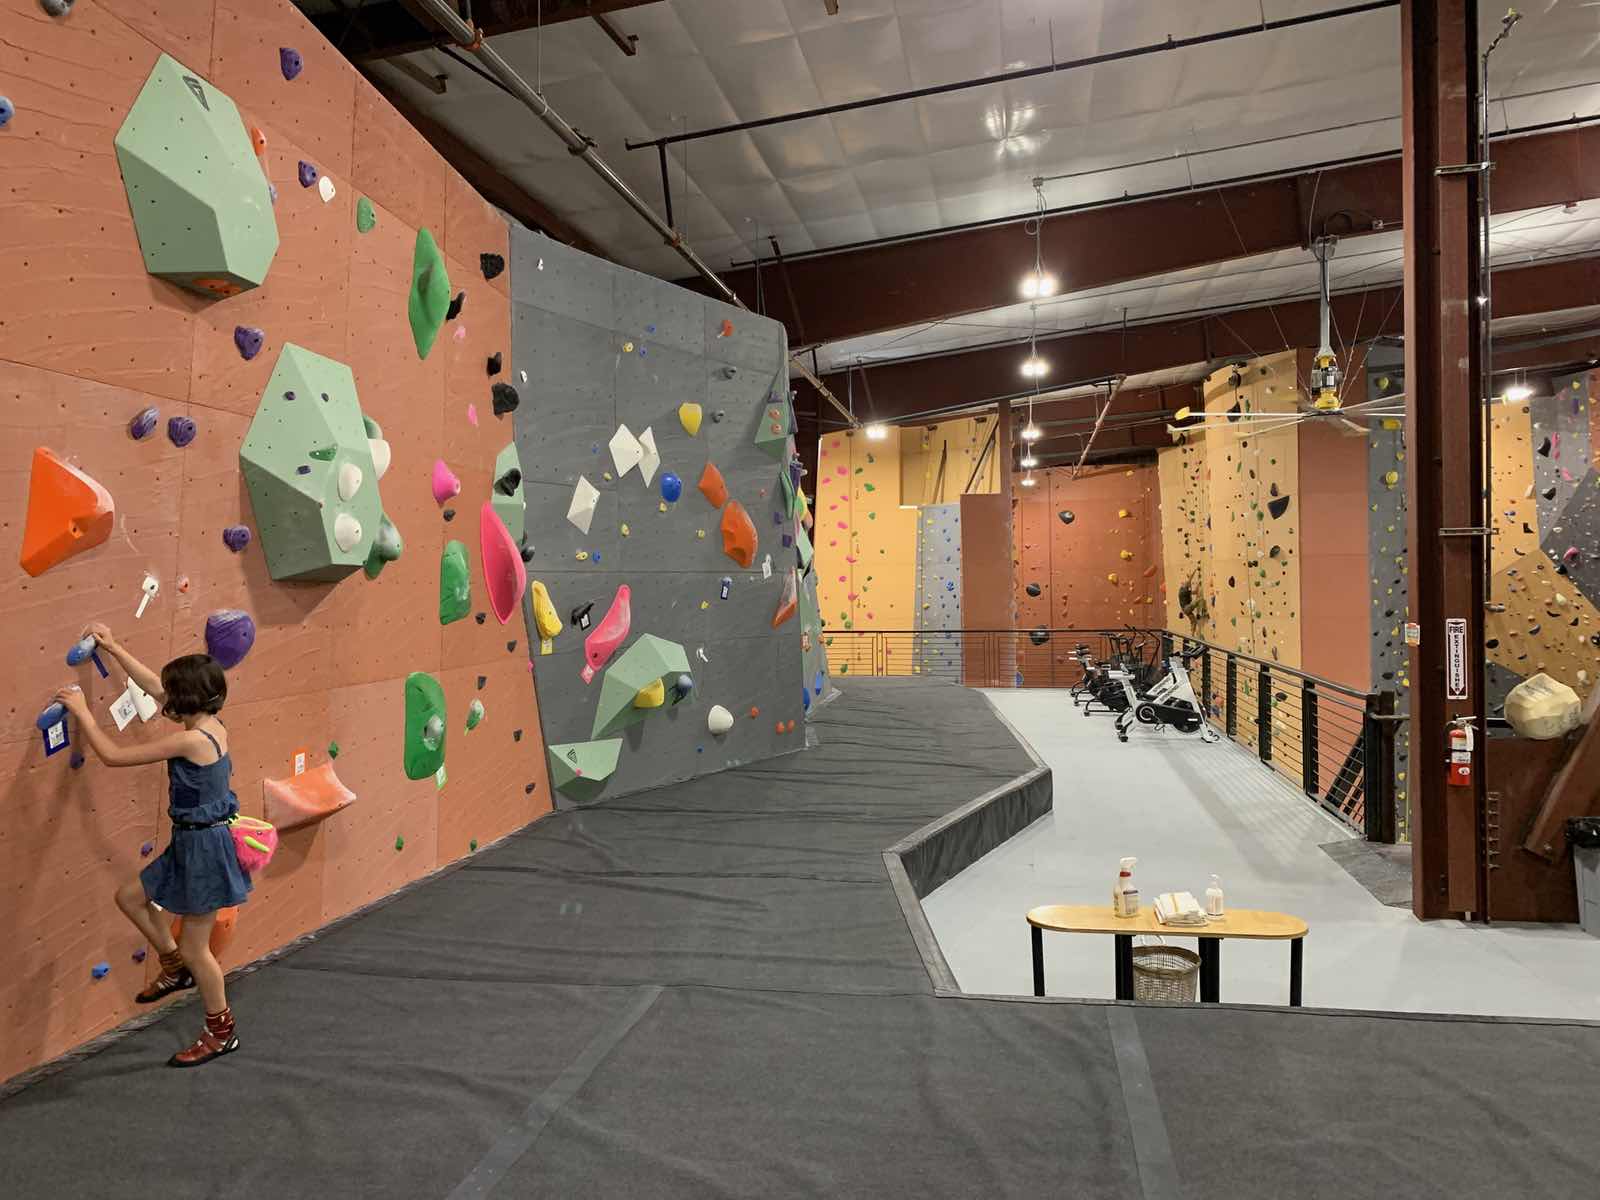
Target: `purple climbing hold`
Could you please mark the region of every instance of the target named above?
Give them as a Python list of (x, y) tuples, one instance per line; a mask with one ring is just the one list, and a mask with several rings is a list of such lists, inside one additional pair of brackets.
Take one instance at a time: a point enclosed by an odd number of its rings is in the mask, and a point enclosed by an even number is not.
[(292, 81), (301, 73), (303, 66), (303, 60), (301, 55), (297, 50), (287, 47), (281, 47), (279, 51), (280, 59), (280, 67), (283, 77), (287, 81)]
[(175, 416), (169, 419), (167, 426), (167, 433), (170, 441), (179, 448), (185, 447), (193, 441), (197, 431), (195, 423), (191, 418), (184, 416)]
[(249, 361), (258, 355), (263, 346), (265, 337), (263, 330), (254, 327), (236, 326), (234, 333), (234, 340), (237, 348), (242, 358)]
[(229, 549), (235, 553), (241, 552), (249, 545), (252, 535), (250, 529), (243, 525), (230, 525), (223, 530), (222, 539)]
[(154, 842), (145, 842), (140, 849), (140, 857), (148, 857), (154, 850)]
[(277, 203), (279, 196), (275, 184), (268, 182), (269, 201), (274, 205)]
[(147, 952), (144, 947), (140, 947), (132, 953), (132, 961), (136, 963), (143, 963), (147, 956)]
[(135, 440), (142, 440), (152, 433), (159, 421), (159, 410), (153, 406), (142, 410), (129, 422), (129, 434)]
[(84, 756), (79, 750), (74, 750), (69, 757), (69, 767), (75, 770), (81, 768), (85, 762)]
[(775, 511), (772, 514), (774, 526), (782, 526), (784, 518), (782, 513)]
[(252, 647), (256, 636), (256, 628), (249, 614), (241, 610), (218, 610), (208, 616), (205, 628), (205, 640), (207, 651), (224, 669), (231, 669), (244, 659)]
[(311, 469), (309, 465), (301, 465), (296, 468), (297, 474), (302, 475), (308, 475), (311, 473)]
[(317, 182), (319, 175), (317, 168), (311, 163), (301, 160), (298, 164), (298, 178), (302, 188), (310, 188)]
[(793, 538), (791, 534), (786, 533), (782, 535), (782, 545), (786, 548), (793, 546)]

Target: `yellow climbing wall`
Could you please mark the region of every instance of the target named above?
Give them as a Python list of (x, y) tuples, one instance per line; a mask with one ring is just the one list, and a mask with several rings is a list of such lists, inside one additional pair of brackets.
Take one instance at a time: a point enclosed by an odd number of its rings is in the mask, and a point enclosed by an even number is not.
[[(917, 509), (900, 505), (901, 438), (918, 434), (891, 427), (886, 438), (872, 441), (861, 431), (830, 433), (820, 440), (814, 537), (819, 605), (825, 633), (871, 630), (912, 630), (915, 625), (915, 582), (917, 555)], [(850, 661), (837, 642), (830, 649), (830, 661)], [(909, 645), (904, 652), (906, 673), (910, 671)]]
[(990, 415), (925, 426), (903, 427), (899, 434), (900, 476), (900, 503), (915, 506), (958, 502), (963, 492), (992, 493), (998, 491), (998, 458), (990, 442), (995, 420)]

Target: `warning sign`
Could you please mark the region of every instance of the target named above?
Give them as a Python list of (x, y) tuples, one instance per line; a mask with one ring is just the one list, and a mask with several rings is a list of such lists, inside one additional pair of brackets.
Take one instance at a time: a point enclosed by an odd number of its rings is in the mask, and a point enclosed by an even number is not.
[(1447, 700), (1468, 700), (1467, 660), (1467, 621), (1463, 618), (1449, 618), (1445, 621), (1447, 653), (1446, 657), (1447, 679)]

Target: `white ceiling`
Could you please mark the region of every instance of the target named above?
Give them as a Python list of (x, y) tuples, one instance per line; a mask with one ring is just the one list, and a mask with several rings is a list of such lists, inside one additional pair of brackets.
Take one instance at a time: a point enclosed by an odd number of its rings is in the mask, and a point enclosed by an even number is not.
[[(1291, 167), (1399, 147), (1400, 76), (1398, 8), (1313, 25), (693, 142), (672, 151), (677, 226), (715, 269), (747, 259), (774, 234), (787, 254), (1020, 214), (1033, 208), (1032, 177), (1074, 172), (1046, 189), (1052, 206)], [(619, 31), (639, 36), (638, 56), (626, 58), (593, 22), (581, 20), (494, 38), (492, 44), (575, 125), (638, 192), (660, 207), (659, 167), (654, 150), (626, 151), (624, 141), (736, 122), (1039, 65), (1344, 6), (1340, 0), (840, 0), (839, 16), (826, 16), (823, 0), (664, 0), (609, 17)], [(668, 278), (685, 274), (683, 262), (518, 103), (435, 51), (408, 56), (429, 72), (449, 75), (448, 94), (438, 97), (391, 67), (380, 67), (390, 82), (624, 263)], [(1530, 0), (1512, 36), (1493, 57), (1496, 125), (1518, 126), (1600, 112), (1600, 9), (1590, 0)], [(1498, 22), (1495, 4), (1483, 4), (1486, 39)], [(1281, 139), (1249, 148), (1217, 150), (1265, 137)], [(1176, 154), (1187, 156), (1154, 165), (1121, 166)]]
[[(1311, 252), (1295, 248), (1048, 298), (1037, 303), (1038, 337), (1127, 324), (1133, 325), (1199, 312), (1217, 313), (1267, 303), (1315, 297), (1318, 290), (1318, 265)], [(817, 350), (818, 372), (1028, 339), (1033, 329), (1033, 305), (1022, 303), (827, 344)], [(1600, 253), (1600, 199), (1576, 204), (1569, 213), (1562, 205), (1497, 215), (1492, 221), (1491, 261), (1497, 268)], [(1333, 291), (1357, 291), (1399, 282), (1402, 275), (1402, 234), (1392, 230), (1340, 242), (1329, 265)], [(1049, 347), (1043, 346), (1040, 355), (1049, 360)]]

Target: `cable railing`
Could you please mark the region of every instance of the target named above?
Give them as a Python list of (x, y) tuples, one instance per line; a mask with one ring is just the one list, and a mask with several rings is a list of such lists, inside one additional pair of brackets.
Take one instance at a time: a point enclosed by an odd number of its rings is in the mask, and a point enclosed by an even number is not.
[(834, 676), (920, 677), (979, 687), (1075, 688), (1084, 682), (1084, 659), (1157, 668), (1177, 653), (1187, 654), (1190, 683), (1210, 724), (1299, 787), (1309, 799), (1371, 841), (1394, 842), (1396, 835), (1394, 751), (1396, 699), (1394, 691), (1363, 691), (1305, 672), (1164, 629), (1101, 629), (824, 631), (829, 668)]

